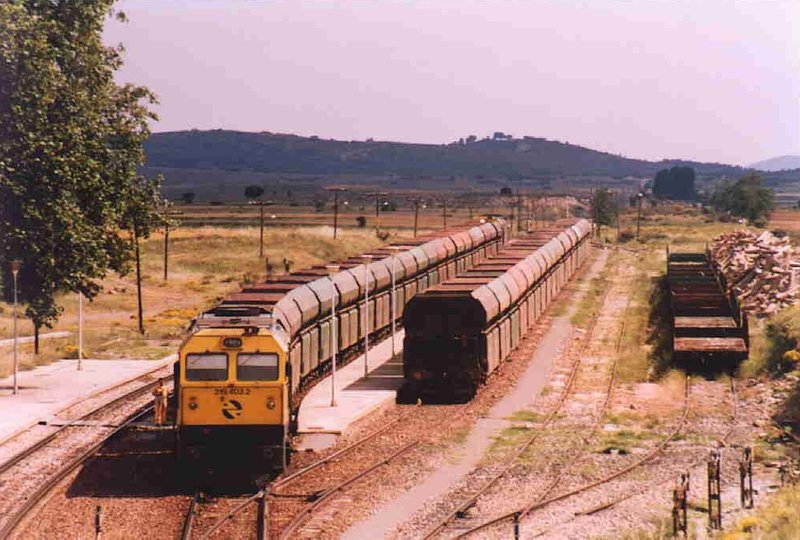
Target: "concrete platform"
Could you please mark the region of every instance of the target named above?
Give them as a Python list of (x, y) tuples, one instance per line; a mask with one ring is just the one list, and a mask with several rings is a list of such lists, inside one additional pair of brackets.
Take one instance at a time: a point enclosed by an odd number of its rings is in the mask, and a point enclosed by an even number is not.
[(21, 371), (18, 376), (19, 394), (13, 396), (13, 375), (0, 380), (0, 444), (22, 431), (91, 396), (96, 395), (117, 384), (134, 379), (152, 370), (169, 365), (174, 362), (176, 355), (171, 355), (160, 360), (153, 361), (143, 360), (83, 360), (83, 371), (76, 371), (77, 360), (63, 360), (27, 371)]
[(331, 376), (326, 377), (312, 388), (300, 405), (298, 421), (298, 432), (302, 435), (300, 445), (306, 448), (321, 447), (330, 444), (354, 422), (383, 405), (395, 401), (396, 391), (403, 383), (402, 364), (402, 347), (404, 332), (400, 329), (396, 334), (395, 348), (398, 354), (395, 359), (391, 359), (391, 337), (372, 347), (368, 355), (369, 373), (367, 378), (363, 378), (364, 362), (363, 354), (343, 368), (337, 370), (336, 382), (337, 390), (337, 406), (331, 407)]

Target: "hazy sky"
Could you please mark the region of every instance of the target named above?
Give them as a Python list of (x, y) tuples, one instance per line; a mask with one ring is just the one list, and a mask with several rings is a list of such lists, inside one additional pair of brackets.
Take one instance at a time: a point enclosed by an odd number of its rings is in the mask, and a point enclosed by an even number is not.
[(106, 32), (108, 43), (123, 42), (127, 50), (120, 80), (147, 85), (160, 96), (158, 131), (217, 128), (293, 133), (331, 138), (446, 143), (471, 134), (483, 136), (497, 131), (555, 139), (633, 157), (655, 159), (675, 157), (742, 164), (782, 154), (800, 153), (800, 0), (774, 1), (524, 1), (513, 2), (460, 0), (328, 2), (289, 1), (123, 0), (118, 6), (130, 16), (127, 24), (110, 22)]

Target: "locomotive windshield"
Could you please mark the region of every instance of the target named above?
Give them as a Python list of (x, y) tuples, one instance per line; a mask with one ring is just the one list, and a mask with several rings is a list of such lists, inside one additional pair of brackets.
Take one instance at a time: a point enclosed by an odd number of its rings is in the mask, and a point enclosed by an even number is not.
[(278, 355), (273, 353), (239, 353), (237, 359), (237, 379), (241, 381), (254, 381), (277, 380), (279, 375), (278, 364)]
[(227, 363), (227, 354), (222, 353), (207, 353), (205, 354), (188, 354), (186, 357), (186, 368), (185, 375), (187, 380), (192, 381), (223, 381), (227, 379), (228, 368)]

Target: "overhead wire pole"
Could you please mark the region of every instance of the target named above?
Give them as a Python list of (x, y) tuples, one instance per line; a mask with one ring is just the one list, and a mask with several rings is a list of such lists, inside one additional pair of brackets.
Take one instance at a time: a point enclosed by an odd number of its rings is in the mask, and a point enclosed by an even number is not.
[(443, 201), (443, 229), (446, 230), (447, 228), (447, 203), (446, 199), (444, 200)]
[(361, 256), (364, 262), (364, 278), (365, 282), (364, 301), (364, 378), (368, 378), (368, 371), (369, 334), (370, 332), (369, 317), (369, 265), (373, 257), (372, 255), (366, 254)]
[(259, 253), (259, 258), (263, 258), (264, 246), (264, 202), (260, 200), (258, 201), (259, 207), (259, 214), (260, 230)]
[(396, 257), (397, 253), (401, 248), (397, 246), (389, 246), (392, 253), (391, 258), (392, 263), (391, 267), (392, 271), (391, 280), (391, 347), (392, 360), (396, 355), (396, 346), (395, 341), (397, 312), (396, 295)]
[(414, 220), (413, 237), (416, 238), (418, 230), (418, 223), (419, 213), (420, 201), (421, 200), (417, 199), (414, 202), (415, 207), (414, 214)]
[(341, 187), (329, 187), (325, 189), (328, 191), (332, 191), (334, 195), (334, 205), (333, 228), (333, 238), (336, 239), (338, 231), (338, 196), (340, 192), (347, 191), (347, 188)]
[(331, 311), (331, 355), (332, 360), (331, 369), (331, 407), (337, 406), (336, 393), (337, 395), (336, 381), (338, 338), (338, 323), (336, 317), (336, 305), (338, 298), (338, 292), (333, 277), (339, 270), (339, 265), (328, 265), (326, 267), (332, 288)]

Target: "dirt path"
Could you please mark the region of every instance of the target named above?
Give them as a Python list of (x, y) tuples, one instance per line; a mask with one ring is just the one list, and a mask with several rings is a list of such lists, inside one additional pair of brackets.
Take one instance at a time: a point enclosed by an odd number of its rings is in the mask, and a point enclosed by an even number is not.
[(581, 289), (571, 301), (566, 313), (554, 319), (549, 329), (540, 342), (528, 367), (513, 390), (493, 406), (487, 415), (476, 422), (457, 454), (453, 456), (453, 462), (438, 469), (424, 481), (383, 507), (369, 519), (356, 524), (343, 535), (344, 539), (373, 538), (395, 536), (398, 527), (427, 505), (429, 501), (441, 498), (457, 485), (461, 479), (476, 467), (495, 438), (512, 423), (507, 419), (513, 413), (530, 405), (539, 395), (548, 381), (552, 364), (572, 338), (573, 328), (570, 319), (592, 279), (600, 273), (607, 263), (609, 251), (602, 251), (593, 262), (583, 281)]

